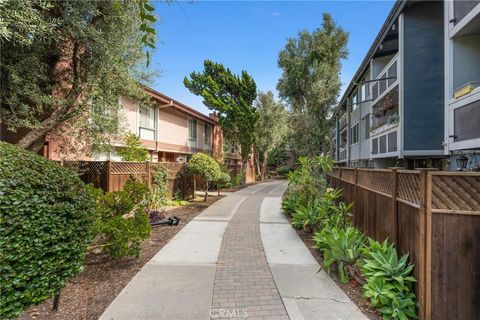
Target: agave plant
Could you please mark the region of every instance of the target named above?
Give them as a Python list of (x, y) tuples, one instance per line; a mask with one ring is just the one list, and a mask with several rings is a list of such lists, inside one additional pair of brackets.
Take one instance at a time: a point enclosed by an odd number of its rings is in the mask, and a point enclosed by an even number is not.
[(354, 265), (361, 255), (364, 244), (364, 236), (358, 229), (351, 227), (344, 229), (336, 227), (331, 228), (325, 228), (315, 235), (314, 240), (316, 243), (316, 247), (320, 249), (323, 253), (323, 261), (322, 268), (329, 272), (332, 265), (336, 262), (339, 278), (342, 283), (349, 283), (349, 277), (345, 267)]
[(366, 256), (361, 265), (362, 272), (367, 278), (378, 277), (384, 278), (387, 282), (392, 284), (399, 292), (406, 292), (411, 290), (413, 283), (417, 280), (411, 275), (414, 265), (408, 263), (408, 254), (406, 254), (399, 259), (398, 258), (397, 252), (393, 244), (388, 245), (385, 241), (382, 245), (373, 242), (374, 247), (371, 251), (366, 253)]
[(316, 229), (320, 222), (320, 208), (321, 204), (318, 199), (314, 199), (313, 201), (309, 202), (306, 206), (302, 205), (296, 209), (292, 216), (292, 225), (296, 228), (302, 228), (306, 230), (310, 230), (311, 231)]
[(417, 319), (415, 296), (412, 292), (403, 293), (399, 293), (395, 287), (387, 282), (383, 277), (375, 277), (370, 279), (363, 287), (364, 291), (364, 296), (370, 300), (372, 306), (377, 308), (382, 314), (384, 319), (399, 319), (403, 320), (412, 319)]

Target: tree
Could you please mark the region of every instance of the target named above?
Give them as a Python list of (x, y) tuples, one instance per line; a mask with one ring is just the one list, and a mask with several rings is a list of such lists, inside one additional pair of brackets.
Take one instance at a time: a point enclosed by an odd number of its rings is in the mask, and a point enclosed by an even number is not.
[(207, 201), (208, 193), (208, 187), (209, 183), (213, 181), (217, 181), (221, 176), (221, 170), (219, 165), (217, 161), (211, 157), (205, 154), (201, 153), (197, 153), (192, 156), (188, 163), (188, 167), (189, 171), (202, 177), (204, 182), (204, 188), (205, 194), (204, 201)]
[(328, 150), (328, 137), (330, 133), (331, 122), (329, 118), (337, 99), (341, 85), (340, 76), (341, 60), (346, 58), (348, 54), (346, 46), (348, 41), (348, 34), (334, 22), (330, 14), (324, 12), (322, 26), (311, 33), (307, 31), (299, 32), (298, 37), (288, 39), (286, 46), (279, 54), (278, 64), (282, 71), (282, 75), (277, 85), (278, 90), (281, 98), (286, 101), (290, 109), (290, 117), (289, 122), (292, 128), (289, 145), (296, 156), (307, 155), (316, 155)]
[(265, 178), (268, 160), (271, 152), (283, 142), (288, 132), (287, 112), (284, 105), (276, 101), (271, 90), (265, 93), (259, 92), (256, 103), (256, 105), (258, 116), (258, 122), (255, 131), (255, 148), (258, 152), (259, 157), (257, 157), (261, 162), (261, 171), (260, 173), (262, 182)]
[(185, 77), (184, 82), (185, 86), (193, 93), (203, 97), (203, 102), (209, 109), (217, 111), (220, 123), (226, 139), (232, 143), (241, 145), (242, 168), (245, 174), (247, 166), (247, 162), (251, 152), (255, 137), (254, 131), (257, 120), (257, 114), (253, 104), (256, 97), (256, 85), (254, 80), (246, 71), (242, 71), (240, 75), (236, 75), (222, 65), (209, 60), (204, 60), (204, 72), (192, 72), (189, 79)]
[[(2, 87), (0, 93), (2, 126), (21, 135), (17, 145), (35, 151), (40, 149), (48, 135), (54, 135), (67, 143), (76, 140), (76, 148), (88, 151), (93, 147), (106, 145), (118, 135), (121, 119), (120, 107), (118, 100), (120, 96), (132, 97), (146, 104), (148, 100), (139, 83), (148, 81), (151, 74), (144, 70), (146, 56), (142, 42), (146, 34), (139, 29), (144, 19), (150, 19), (151, 14), (141, 15), (141, 8), (145, 8), (145, 0), (141, 5), (136, 1), (64, 1), (48, 2), (37, 0), (16, 1), (12, 0), (4, 2), (6, 10), (5, 19), (0, 25), (0, 38), (2, 49), (0, 72)], [(144, 40), (151, 44), (151, 35)]]
[(125, 140), (125, 147), (119, 149), (118, 153), (122, 158), (122, 160), (127, 161), (145, 161), (149, 159), (149, 155), (148, 150), (141, 146), (141, 142), (139, 138), (136, 134), (130, 132), (126, 135)]

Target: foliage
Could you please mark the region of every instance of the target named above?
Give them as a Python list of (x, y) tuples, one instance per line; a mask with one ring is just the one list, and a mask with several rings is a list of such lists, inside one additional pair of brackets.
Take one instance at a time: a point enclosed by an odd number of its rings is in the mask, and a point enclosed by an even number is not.
[(149, 160), (149, 155), (148, 150), (142, 147), (140, 139), (136, 134), (129, 132), (125, 137), (125, 146), (119, 149), (118, 153), (122, 158), (123, 161), (136, 161), (141, 162)]
[(156, 209), (166, 205), (170, 203), (169, 198), (169, 193), (168, 186), (170, 175), (170, 171), (163, 165), (159, 164), (152, 167), (152, 183), (151, 188), (149, 208)]
[(255, 130), (255, 148), (257, 152), (261, 157), (256, 158), (261, 161), (261, 180), (263, 181), (266, 176), (267, 165), (270, 153), (276, 148), (281, 145), (287, 135), (288, 131), (287, 112), (284, 105), (276, 101), (271, 91), (265, 92), (259, 92), (256, 102), (256, 106), (258, 115), (258, 121)]
[(269, 166), (278, 167), (286, 163), (286, 162), (289, 158), (289, 155), (287, 155), (287, 145), (288, 135), (287, 133), (287, 137), (276, 147), (272, 150), (270, 154), (267, 162)]
[(64, 287), (67, 281), (82, 270), (85, 251), (92, 237), (93, 212), (94, 202), (77, 175), (72, 171), (42, 157), (4, 142), (0, 142), (0, 297), (0, 318), (5, 319), (14, 318), (30, 305), (40, 303)]
[(153, 14), (155, 8), (150, 4), (148, 0), (136, 0), (139, 10), (139, 15), (141, 22), (139, 29), (143, 34), (141, 41), (144, 46), (148, 48), (146, 54), (146, 66), (148, 67), (150, 63), (150, 53), (148, 49), (155, 49), (156, 32), (153, 26), (157, 19)]
[(332, 161), (329, 157), (321, 156), (312, 158), (306, 157), (300, 157), (298, 165), (295, 171), (288, 173), (287, 176), (289, 183), (289, 194), (295, 193), (298, 197), (298, 201), (302, 204), (306, 204), (321, 196), (326, 188), (326, 181), (324, 176), (325, 172), (331, 170), (332, 166)]
[(204, 199), (206, 202), (208, 195), (208, 186), (209, 182), (215, 181), (220, 178), (221, 174), (221, 170), (219, 165), (217, 161), (211, 157), (205, 154), (201, 153), (196, 153), (191, 158), (188, 163), (188, 168), (190, 172), (198, 175), (202, 177), (204, 181), (205, 198)]
[(225, 188), (229, 188), (231, 185), (231, 180), (232, 180), (229, 173), (225, 172), (221, 172), (221, 173), (217, 180), (216, 181), (218, 190)]
[(282, 70), (282, 75), (277, 85), (280, 97), (287, 102), (291, 110), (289, 122), (292, 130), (289, 139), (289, 145), (296, 156), (308, 155), (312, 156), (328, 150), (328, 136), (330, 135), (331, 121), (329, 120), (341, 87), (340, 73), (341, 67), (341, 60), (347, 57), (347, 50), (348, 34), (334, 22), (330, 14), (324, 13), (322, 27), (312, 32), (300, 31), (297, 37), (288, 39), (284, 49), (279, 54), (278, 65)]
[(237, 172), (237, 173), (234, 178), (232, 182), (233, 186), (239, 186), (243, 183), (245, 175), (244, 171), (240, 171), (242, 172)]
[(395, 247), (386, 240), (382, 244), (369, 238), (369, 244), (365, 247), (364, 252), (365, 257), (361, 264), (361, 270), (363, 275), (367, 278), (367, 282), (364, 286), (364, 293), (365, 297), (369, 298), (372, 305), (380, 310), (385, 319), (398, 319), (417, 318), (416, 313), (416, 298), (413, 292), (413, 284), (416, 280), (411, 275), (413, 269), (413, 265), (408, 263), (408, 253), (399, 259)]
[(203, 102), (209, 109), (214, 110), (218, 113), (220, 123), (226, 140), (234, 144), (239, 144), (241, 147), (241, 154), (244, 170), (246, 170), (246, 164), (250, 154), (255, 138), (254, 132), (258, 117), (255, 109), (253, 103), (256, 97), (256, 85), (254, 80), (246, 71), (242, 71), (240, 76), (233, 74), (230, 69), (226, 68), (221, 64), (208, 60), (204, 60), (204, 72), (192, 72), (189, 80), (186, 76), (183, 83), (193, 94), (203, 96)]
[(138, 257), (140, 253), (140, 243), (149, 236), (151, 228), (149, 221), (149, 212), (145, 211), (150, 191), (147, 185), (132, 177), (125, 185), (123, 191), (110, 192), (104, 194), (91, 186), (91, 194), (96, 196), (96, 213), (95, 232), (101, 235), (104, 243), (98, 246), (103, 248), (105, 252), (114, 257), (118, 257), (131, 256)]
[(287, 213), (288, 214), (292, 215), (300, 205), (298, 200), (298, 196), (295, 194), (289, 194), (282, 202), (281, 206), (282, 206), (283, 211)]
[(285, 176), (290, 172), (294, 170), (293, 166), (288, 165), (284, 165), (277, 168), (276, 171), (279, 175), (284, 176)]
[(329, 271), (332, 264), (337, 263), (337, 270), (341, 283), (349, 283), (349, 276), (346, 267), (354, 265), (361, 255), (364, 241), (364, 236), (360, 231), (352, 227), (343, 228), (333, 227), (324, 228), (315, 234), (314, 239), (317, 248), (321, 250), (324, 258), (322, 268)]
[(151, 75), (144, 70), (145, 53), (142, 41), (142, 32), (139, 28), (143, 18), (150, 19), (150, 14), (139, 15), (139, 4), (135, 0), (119, 1), (52, 1), (30, 0), (21, 1), (9, 0), (0, 2), (2, 14), (0, 25), (0, 38), (2, 50), (2, 62), (0, 66), (0, 81), (4, 90), (0, 90), (2, 124), (9, 130), (18, 132), (21, 137), (16, 145), (36, 151), (43, 146), (47, 134), (56, 135), (60, 143), (59, 151), (64, 152), (90, 153), (103, 150), (119, 137), (122, 117), (121, 112), (122, 106), (117, 102), (120, 96), (136, 99), (142, 104), (149, 102), (139, 83), (148, 81)]
[(292, 225), (296, 228), (301, 228), (312, 231), (316, 229), (320, 223), (321, 218), (320, 211), (321, 203), (319, 199), (314, 199), (314, 200), (305, 205), (301, 205), (294, 210), (292, 217)]

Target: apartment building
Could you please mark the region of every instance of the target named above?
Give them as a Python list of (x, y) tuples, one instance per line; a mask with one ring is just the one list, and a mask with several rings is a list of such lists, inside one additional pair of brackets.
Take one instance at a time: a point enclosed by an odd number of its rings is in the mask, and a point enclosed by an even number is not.
[[(380, 31), (342, 97), (334, 115), (335, 125), (333, 132), (334, 149), (333, 156), (338, 165), (381, 168), (395, 166), (410, 168), (431, 167), (456, 169), (458, 155), (452, 155), (453, 151), (463, 155), (468, 148), (474, 149), (479, 147), (480, 128), (479, 91), (474, 86), (480, 78), (480, 22), (478, 1), (396, 1)], [(459, 16), (457, 25), (451, 13), (456, 7)], [(464, 88), (465, 95), (455, 98), (459, 91), (453, 88)]]
[(445, 148), (445, 154), (449, 159), (448, 167), (452, 170), (463, 168), (467, 170), (480, 170), (480, 164), (480, 1), (446, 1), (444, 5), (445, 18), (444, 22), (445, 52), (445, 130), (444, 134)]

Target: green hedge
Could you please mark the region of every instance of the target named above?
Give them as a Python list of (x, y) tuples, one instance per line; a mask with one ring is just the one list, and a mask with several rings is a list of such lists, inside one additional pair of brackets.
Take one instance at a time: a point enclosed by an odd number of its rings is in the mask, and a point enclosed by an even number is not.
[(0, 318), (15, 318), (29, 305), (39, 303), (50, 297), (65, 285), (66, 281), (81, 271), (87, 246), (91, 240), (91, 228), (94, 218), (94, 202), (83, 184), (74, 172), (35, 154), (9, 144), (0, 142), (0, 295)]

